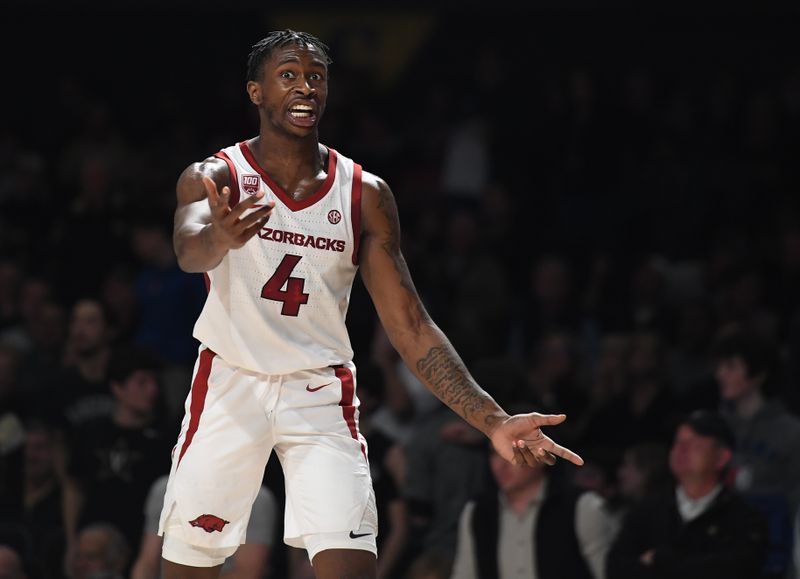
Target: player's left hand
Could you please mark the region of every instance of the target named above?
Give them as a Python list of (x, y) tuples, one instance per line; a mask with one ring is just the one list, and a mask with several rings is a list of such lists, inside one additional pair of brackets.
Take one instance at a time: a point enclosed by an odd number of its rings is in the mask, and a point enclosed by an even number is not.
[(581, 465), (585, 462), (578, 454), (556, 443), (541, 431), (541, 427), (557, 425), (563, 422), (566, 418), (565, 414), (551, 415), (546, 415), (534, 412), (530, 413), (513, 415), (504, 420), (492, 433), (490, 438), (494, 447), (498, 454), (513, 464), (532, 466), (538, 463), (553, 465), (558, 457), (565, 459), (577, 465)]

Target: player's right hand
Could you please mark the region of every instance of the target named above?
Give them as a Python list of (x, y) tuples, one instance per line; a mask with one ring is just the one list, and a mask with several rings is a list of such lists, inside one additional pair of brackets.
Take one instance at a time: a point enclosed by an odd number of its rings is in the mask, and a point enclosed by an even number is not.
[[(207, 198), (211, 214), (211, 231), (214, 239), (228, 249), (239, 249), (251, 238), (260, 231), (269, 219), (276, 202), (270, 201), (259, 206), (259, 202), (265, 196), (262, 190), (238, 202), (232, 209), (230, 205), (231, 188), (225, 185), (220, 193), (215, 182), (207, 176), (202, 177), (207, 194)], [(254, 208), (254, 210), (244, 215), (249, 210)]]

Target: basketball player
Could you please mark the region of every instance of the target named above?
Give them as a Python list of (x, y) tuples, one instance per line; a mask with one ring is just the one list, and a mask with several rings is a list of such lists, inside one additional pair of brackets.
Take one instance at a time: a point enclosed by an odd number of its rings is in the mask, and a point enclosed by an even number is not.
[(178, 181), (174, 244), (181, 268), (188, 272), (204, 272), (209, 295), (193, 332), (201, 345), (165, 497), (159, 532), (164, 535), (163, 555), (165, 579), (212, 579), (218, 576), (221, 563), (243, 542), (250, 509), (256, 496), (270, 451), (275, 449), (286, 479), (285, 543), (307, 550), (317, 578), (375, 578), (377, 519), (364, 439), (359, 433), (355, 367), (344, 321), (352, 283), (358, 268), (392, 344), (419, 379), (449, 407), (490, 438), (499, 455), (520, 465), (553, 464), (558, 456), (580, 465), (582, 458), (548, 438), (539, 427), (561, 423), (565, 415), (508, 415), (475, 381), (421, 303), (400, 250), (400, 232), (396, 205), (389, 185), (331, 147), (318, 143), (318, 126), (326, 107), (329, 58), (326, 45), (307, 33), (284, 30), (271, 33), (253, 47), (248, 59), (247, 94), (260, 113), (259, 136), (245, 140), (185, 169)]

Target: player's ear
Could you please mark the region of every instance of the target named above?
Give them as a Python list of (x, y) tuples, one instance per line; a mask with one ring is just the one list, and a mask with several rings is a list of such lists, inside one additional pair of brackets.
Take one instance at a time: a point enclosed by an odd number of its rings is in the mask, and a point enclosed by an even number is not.
[(262, 99), (261, 88), (259, 84), (253, 81), (248, 81), (246, 89), (249, 97), (252, 103), (256, 105), (261, 105)]

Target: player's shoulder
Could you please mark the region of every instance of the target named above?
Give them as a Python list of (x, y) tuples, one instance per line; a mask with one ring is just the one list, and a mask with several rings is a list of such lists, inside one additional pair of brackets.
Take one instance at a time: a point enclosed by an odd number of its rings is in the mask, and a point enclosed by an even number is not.
[(229, 172), (227, 164), (224, 160), (214, 155), (212, 155), (201, 160), (197, 160), (192, 162), (187, 165), (181, 174), (180, 180), (191, 179), (199, 179), (204, 176), (208, 176), (215, 179), (221, 176), (227, 176)]
[(202, 160), (190, 163), (179, 176), (176, 189), (179, 201), (183, 204), (200, 200), (206, 198), (206, 191), (203, 182), (203, 177), (209, 177), (215, 182), (220, 190), (225, 186), (229, 186), (231, 180), (230, 171), (227, 164), (224, 160), (212, 155)]
[(362, 177), (362, 197), (366, 203), (372, 202), (382, 205), (382, 198), (385, 203), (385, 196), (392, 196), (392, 191), (385, 179), (374, 173), (363, 170)]
[(364, 187), (369, 187), (377, 191), (387, 187), (388, 190), (388, 185), (385, 179), (374, 173), (364, 170), (362, 173), (362, 183)]
[(361, 169), (361, 174), (362, 190), (366, 189), (377, 192), (384, 188), (388, 189), (388, 186), (386, 182), (383, 178), (376, 174), (363, 168), (358, 162), (337, 149), (321, 143), (321, 147), (326, 148), (330, 151), (334, 152), (339, 162), (351, 163), (353, 165), (358, 165)]

